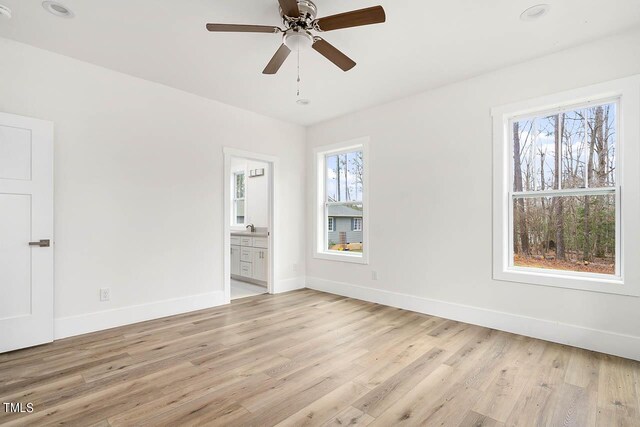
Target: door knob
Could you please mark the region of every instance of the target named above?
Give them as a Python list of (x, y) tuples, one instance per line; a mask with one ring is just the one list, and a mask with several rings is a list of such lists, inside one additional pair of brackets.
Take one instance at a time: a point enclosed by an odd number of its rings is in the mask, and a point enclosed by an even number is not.
[(50, 240), (48, 239), (44, 239), (46, 240), (42, 240), (35, 242), (29, 242), (29, 246), (48, 247), (50, 247)]

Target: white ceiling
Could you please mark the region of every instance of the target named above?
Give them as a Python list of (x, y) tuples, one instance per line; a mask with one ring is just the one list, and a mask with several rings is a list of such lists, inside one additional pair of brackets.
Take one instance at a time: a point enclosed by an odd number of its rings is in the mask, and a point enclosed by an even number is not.
[(543, 0), (316, 0), (320, 16), (381, 4), (387, 12), (387, 23), (324, 33), (323, 37), (355, 60), (359, 64), (346, 74), (312, 50), (301, 54), (302, 96), (312, 100), (311, 106), (296, 105), (296, 57), (292, 54), (276, 76), (264, 76), (261, 71), (282, 42), (279, 35), (210, 33), (205, 30), (205, 22), (280, 25), (277, 0), (91, 0), (60, 0), (77, 15), (72, 19), (58, 18), (44, 11), (39, 0), (0, 0), (13, 10), (13, 20), (0, 19), (0, 36), (12, 39), (267, 115), (306, 125), (475, 75), (640, 25), (640, 0), (544, 0), (552, 5), (550, 13), (539, 21), (523, 22), (518, 17), (524, 9)]

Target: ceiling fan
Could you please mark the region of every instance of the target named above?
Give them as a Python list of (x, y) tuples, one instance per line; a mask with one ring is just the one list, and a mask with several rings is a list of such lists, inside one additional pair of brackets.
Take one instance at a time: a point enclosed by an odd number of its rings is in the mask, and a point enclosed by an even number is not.
[(385, 22), (386, 17), (382, 5), (353, 11), (316, 19), (317, 11), (316, 5), (311, 0), (278, 0), (280, 5), (280, 14), (286, 29), (274, 26), (210, 23), (206, 25), (207, 30), (213, 32), (242, 32), (283, 34), (283, 43), (264, 69), (262, 74), (276, 74), (293, 49), (294, 50), (311, 47), (344, 71), (351, 69), (357, 64), (342, 52), (320, 37), (312, 35), (312, 31), (321, 32)]

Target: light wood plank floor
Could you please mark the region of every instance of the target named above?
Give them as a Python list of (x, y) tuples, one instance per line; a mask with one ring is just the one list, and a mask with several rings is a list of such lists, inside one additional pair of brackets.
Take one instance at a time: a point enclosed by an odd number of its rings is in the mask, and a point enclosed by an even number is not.
[(33, 402), (35, 410), (32, 414), (10, 414), (0, 411), (0, 425), (39, 425), (62, 424), (90, 426), (167, 425), (297, 426), (306, 425), (336, 426), (357, 425), (388, 426), (404, 425), (451, 426), (640, 426), (640, 363), (480, 327), (304, 289), (276, 296), (262, 295), (234, 301), (231, 305), (142, 323), (58, 341), (51, 344), (0, 355), (0, 396), (2, 402)]

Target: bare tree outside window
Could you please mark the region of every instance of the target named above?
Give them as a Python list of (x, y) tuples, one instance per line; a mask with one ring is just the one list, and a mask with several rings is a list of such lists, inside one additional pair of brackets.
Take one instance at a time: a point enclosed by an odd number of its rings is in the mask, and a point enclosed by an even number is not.
[(513, 178), (513, 262), (515, 266), (608, 274), (615, 274), (616, 244), (616, 177), (617, 103), (608, 103), (512, 121)]

